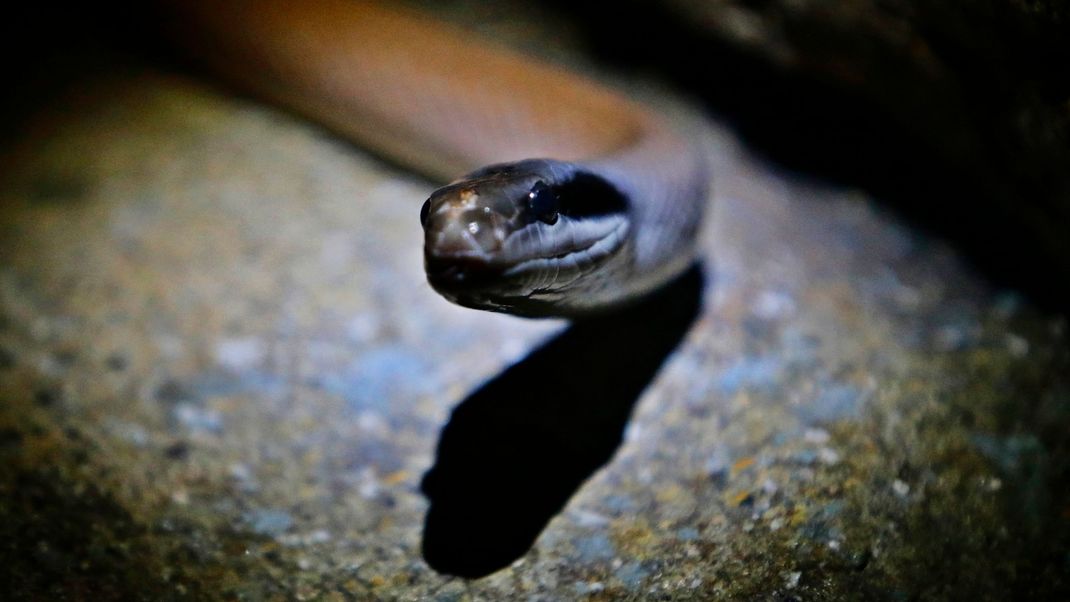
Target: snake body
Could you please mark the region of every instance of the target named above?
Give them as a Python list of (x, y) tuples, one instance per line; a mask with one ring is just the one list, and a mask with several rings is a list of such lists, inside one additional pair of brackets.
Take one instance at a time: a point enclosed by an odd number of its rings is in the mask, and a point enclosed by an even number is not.
[(537, 62), (417, 14), (373, 2), (338, 0), (236, 0), (222, 4), (177, 1), (163, 4), (176, 43), (227, 80), (313, 118), (388, 157), (451, 183), (434, 192), (422, 207), (425, 265), (431, 286), (448, 299), (465, 306), (528, 316), (577, 316), (624, 304), (666, 283), (693, 262), (696, 235), (706, 201), (708, 186), (707, 162), (696, 142), (674, 130), (657, 114), (575, 74)]

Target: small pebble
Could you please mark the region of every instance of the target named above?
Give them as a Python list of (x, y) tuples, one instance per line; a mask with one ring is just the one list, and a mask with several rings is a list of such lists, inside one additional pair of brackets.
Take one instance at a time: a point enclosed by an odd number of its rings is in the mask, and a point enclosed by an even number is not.
[(838, 463), (841, 459), (837, 451), (827, 447), (823, 447), (818, 452), (818, 458), (822, 463), (830, 466)]
[(614, 557), (616, 553), (616, 549), (610, 539), (605, 534), (599, 533), (583, 537), (575, 541), (574, 546), (581, 562), (587, 563), (604, 561)]
[(593, 581), (591, 582), (579, 582), (575, 584), (574, 588), (577, 594), (582, 595), (595, 594), (603, 591), (605, 587), (604, 584), (598, 581)]
[(288, 530), (293, 524), (293, 518), (289, 513), (283, 510), (273, 509), (259, 509), (246, 512), (242, 515), (243, 522), (255, 533), (267, 536), (277, 536)]
[(345, 331), (349, 338), (354, 342), (360, 344), (366, 344), (375, 340), (379, 333), (380, 327), (380, 320), (372, 313), (363, 313), (355, 316), (346, 324)]
[(576, 526), (583, 528), (599, 528), (604, 527), (609, 524), (610, 519), (598, 513), (580, 509), (571, 512), (571, 516)]
[(801, 577), (801, 571), (794, 571), (788, 573), (785, 579), (785, 587), (789, 589), (795, 588), (798, 584)]
[(641, 563), (633, 561), (623, 564), (620, 568), (615, 571), (615, 577), (621, 581), (625, 586), (631, 589), (637, 588), (645, 578), (649, 575), (649, 571), (643, 567)]
[(756, 300), (752, 310), (758, 317), (766, 319), (776, 319), (788, 317), (796, 312), (796, 304), (793, 298), (787, 293), (780, 291), (766, 290), (761, 293)]
[(180, 403), (174, 409), (173, 414), (179, 423), (191, 431), (196, 432), (207, 432), (219, 435), (223, 430), (223, 417), (218, 411), (199, 407), (192, 403)]
[(217, 363), (227, 369), (235, 371), (249, 370), (259, 365), (267, 354), (265, 346), (259, 339), (250, 337), (243, 338), (229, 338), (219, 341), (215, 348), (215, 358)]
[(677, 538), (683, 541), (693, 541), (699, 538), (699, 534), (698, 530), (692, 527), (684, 527), (677, 530), (676, 534)]
[(804, 440), (808, 443), (816, 444), (820, 445), (828, 442), (830, 438), (830, 434), (826, 430), (818, 428), (809, 428), (804, 433)]
[(1030, 346), (1028, 340), (1023, 337), (1011, 333), (1005, 334), (1005, 344), (1009, 353), (1016, 358), (1020, 359), (1026, 356), (1029, 352)]

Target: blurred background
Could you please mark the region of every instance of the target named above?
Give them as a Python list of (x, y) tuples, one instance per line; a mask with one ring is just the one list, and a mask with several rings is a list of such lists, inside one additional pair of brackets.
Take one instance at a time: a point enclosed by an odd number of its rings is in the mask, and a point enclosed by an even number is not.
[[(432, 184), (309, 123), (217, 83), (170, 49), (151, 10), (123, 3), (90, 7), (17, 5), (1, 27), (6, 93), (0, 119), (0, 583), (13, 599), (812, 599), (1005, 599), (1014, 594), (1052, 600), (1067, 595), (1069, 373), (1065, 313), (1070, 296), (1070, 22), (1066, 4), (1054, 1), (691, 1), (568, 3), (551, 1), (411, 3), (465, 29), (595, 77), (659, 107), (708, 120), (715, 198), (705, 232), (705, 280), (680, 285), (703, 291), (703, 306), (657, 306), (682, 319), (642, 329), (643, 316), (587, 331), (452, 308), (422, 281), (417, 212)], [(575, 378), (573, 397), (513, 400), (491, 393), (520, 379), (554, 378), (570, 365), (527, 354), (542, 343), (567, 358), (635, 356), (646, 379), (615, 397)], [(458, 493), (464, 512), (430, 554), (480, 560), (448, 571), (487, 578), (469, 583), (434, 571), (423, 526), (436, 491)], [(624, 325), (632, 337), (588, 348), (593, 332), (603, 339)], [(449, 444), (450, 416), (470, 449)], [(594, 360), (584, 374), (613, 369)], [(530, 499), (553, 490), (545, 508)]]

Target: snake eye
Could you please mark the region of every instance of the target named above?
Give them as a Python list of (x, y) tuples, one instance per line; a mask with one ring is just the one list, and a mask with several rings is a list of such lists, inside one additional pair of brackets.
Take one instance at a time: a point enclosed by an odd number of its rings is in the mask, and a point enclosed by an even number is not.
[(535, 218), (549, 225), (553, 225), (557, 221), (559, 212), (559, 205), (558, 198), (552, 189), (543, 182), (541, 181), (535, 183), (528, 195), (528, 209)]
[(420, 216), (420, 221), (422, 226), (426, 227), (427, 221), (429, 216), (430, 206), (430, 199), (426, 200), (421, 209)]

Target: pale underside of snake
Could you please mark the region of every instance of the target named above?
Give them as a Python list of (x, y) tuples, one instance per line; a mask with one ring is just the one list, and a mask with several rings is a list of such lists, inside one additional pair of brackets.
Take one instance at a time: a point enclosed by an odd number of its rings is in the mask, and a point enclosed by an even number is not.
[(449, 184), (431, 194), (422, 209), (425, 267), (430, 285), (449, 300), (470, 307), (529, 316), (581, 316), (634, 300), (671, 280), (694, 262), (696, 236), (708, 194), (707, 162), (697, 141), (674, 130), (652, 109), (633, 102), (578, 75), (530, 59), (410, 11), (372, 2), (349, 0), (238, 0), (224, 3), (196, 2), (165, 3), (173, 39), (183, 50), (233, 84), (299, 112), (381, 154)]

